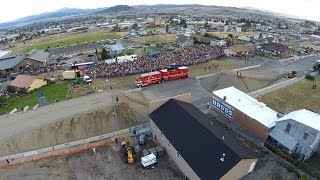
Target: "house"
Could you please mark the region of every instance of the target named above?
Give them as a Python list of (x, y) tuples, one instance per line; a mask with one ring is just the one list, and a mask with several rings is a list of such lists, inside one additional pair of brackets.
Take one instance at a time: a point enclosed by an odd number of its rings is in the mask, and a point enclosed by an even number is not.
[(272, 30), (272, 27), (264, 25), (258, 24), (256, 24), (256, 30), (259, 31), (268, 31)]
[[(49, 64), (49, 57), (50, 53), (34, 49), (28, 53), (26, 57), (26, 59), (30, 65), (31, 66), (45, 66)], [(32, 65), (33, 64), (35, 65)]]
[(239, 27), (236, 25), (225, 25), (224, 28), (224, 32), (234, 31), (237, 32), (241, 32), (241, 27)]
[(233, 45), (235, 46), (230, 46), (230, 47), (224, 50), (225, 55), (229, 57), (232, 56), (243, 56), (248, 55), (250, 50), (245, 46), (241, 45)]
[(166, 152), (173, 160), (188, 179), (197, 180), (203, 180), (220, 179), (224, 180), (235, 179), (239, 179), (251, 172), (254, 168), (257, 161), (257, 155), (250, 149), (239, 141), (234, 135), (229, 132), (219, 124), (219, 122), (215, 121), (191, 104), (180, 100), (170, 99), (150, 114), (150, 124), (154, 140), (158, 142), (164, 148)]
[(37, 89), (43, 86), (47, 85), (47, 81), (43, 78), (35, 77), (36, 76), (22, 75), (18, 75), (11, 83), (9, 88), (11, 92), (12, 91), (25, 92), (29, 92), (33, 90)]
[(295, 156), (300, 160), (305, 160), (311, 157), (314, 152), (317, 151), (319, 152), (320, 134), (320, 115), (316, 113), (312, 112), (308, 110), (303, 109), (297, 111), (291, 112), (277, 120), (275, 127), (271, 131), (268, 138), (271, 142), (275, 143), (278, 147), (281, 147), (285, 149), (291, 154)]
[(238, 40), (249, 42), (253, 41), (252, 40), (252, 38), (245, 36), (240, 36), (239, 35)]
[(219, 47), (226, 46), (227, 45), (225, 40), (221, 39), (223, 40), (211, 40), (210, 42), (210, 46), (221, 46)]
[(218, 90), (213, 92), (213, 98), (211, 102), (210, 114), (220, 118), (223, 123), (230, 124), (239, 127), (245, 131), (252, 136), (264, 143), (268, 136), (268, 134), (271, 128), (274, 127), (275, 123), (278, 119), (278, 113), (271, 109), (261, 102), (259, 102), (255, 99), (243, 92), (239, 90), (234, 87), (230, 87)]
[(283, 45), (279, 43), (270, 43), (266, 44), (263, 44), (261, 45), (257, 48), (259, 53), (264, 55), (267, 56), (274, 56), (282, 58), (288, 58), (293, 56), (293, 50), (291, 49), (287, 46)]
[(179, 35), (176, 40), (177, 46), (182, 47), (186, 47), (194, 45), (192, 44), (194, 43), (192, 38), (184, 35)]

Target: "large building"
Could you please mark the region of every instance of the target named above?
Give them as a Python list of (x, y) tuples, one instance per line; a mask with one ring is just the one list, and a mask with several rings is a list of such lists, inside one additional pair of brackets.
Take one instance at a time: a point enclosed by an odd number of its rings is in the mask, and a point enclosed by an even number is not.
[(236, 126), (239, 127), (256, 138), (263, 142), (267, 139), (269, 131), (273, 127), (278, 118), (278, 113), (271, 109), (261, 102), (259, 102), (255, 99), (243, 92), (233, 87), (223, 89), (219, 90), (213, 92), (213, 98), (211, 104), (210, 113), (217, 117), (227, 124), (231, 123)]
[(296, 111), (292, 112), (282, 117), (277, 121), (275, 126), (269, 134), (269, 140), (276, 144), (279, 148), (283, 148), (287, 150), (289, 154), (294, 155), (298, 159), (303, 161), (311, 157), (314, 152), (319, 151), (320, 135), (320, 115), (316, 113), (312, 112), (308, 110), (303, 109)]
[(36, 67), (40, 67), (47, 66), (50, 60), (49, 57), (49, 53), (42, 51), (36, 50), (32, 50), (26, 55), (17, 56), (0, 59), (0, 71), (7, 72), (7, 73), (16, 72), (21, 72), (23, 68), (31, 67), (35, 68)]
[(243, 144), (232, 134), (220, 125), (219, 122), (215, 121), (191, 104), (186, 102), (170, 99), (150, 114), (150, 123), (153, 134), (153, 138), (162, 146), (164, 147), (167, 153), (173, 160), (184, 174), (190, 179), (195, 180), (201, 180), (223, 179), (227, 180), (234, 179), (239, 179), (251, 172), (254, 168), (257, 161), (257, 156), (253, 151)]
[(269, 43), (267, 44), (263, 44), (258, 47), (258, 52), (266, 56), (273, 56), (283, 58), (288, 58), (293, 56), (294, 54), (292, 49), (291, 49), (287, 46), (283, 45), (279, 43)]

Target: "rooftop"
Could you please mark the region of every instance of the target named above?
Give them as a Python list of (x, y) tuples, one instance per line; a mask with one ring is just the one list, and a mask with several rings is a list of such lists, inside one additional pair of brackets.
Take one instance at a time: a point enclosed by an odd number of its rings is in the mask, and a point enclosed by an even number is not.
[(24, 55), (20, 56), (18, 56), (13, 58), (3, 59), (5, 60), (0, 60), (0, 70), (3, 70), (13, 68), (23, 61), (24, 60), (26, 56)]
[(291, 119), (295, 121), (299, 122), (317, 130), (320, 131), (320, 115), (311, 111), (304, 109), (300, 110), (291, 112), (284, 116), (279, 119), (278, 121), (281, 121)]
[(252, 97), (241, 91), (232, 86), (227, 88), (215, 91), (212, 93), (222, 99), (224, 99), (224, 95), (226, 98), (226, 103), (230, 104), (232, 106), (245, 114), (250, 117), (256, 120), (265, 126), (270, 128), (274, 126), (278, 118), (277, 117), (277, 112), (268, 107), (263, 103), (258, 101)]
[[(180, 154), (188, 164), (201, 179), (219, 179), (225, 175), (230, 170), (242, 159), (256, 159), (257, 155), (250, 149), (239, 141), (238, 139), (231, 134), (217, 122), (201, 112), (201, 111), (191, 104), (177, 100), (171, 99), (149, 115), (153, 121), (174, 147)], [(225, 153), (224, 162), (220, 160)]]
[(41, 62), (45, 62), (48, 58), (50, 54), (47, 52), (42, 51), (34, 49), (28, 53), (27, 58), (37, 61)]
[(18, 75), (11, 83), (10, 85), (16, 87), (20, 88), (24, 88), (28, 89), (33, 82), (36, 78), (35, 76), (23, 75)]

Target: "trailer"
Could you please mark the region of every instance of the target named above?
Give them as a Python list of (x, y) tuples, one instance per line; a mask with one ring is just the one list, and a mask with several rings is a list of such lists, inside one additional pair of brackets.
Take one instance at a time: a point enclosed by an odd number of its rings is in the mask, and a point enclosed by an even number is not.
[(187, 78), (189, 74), (188, 73), (188, 67), (184, 66), (179, 67), (176, 65), (172, 65), (167, 68), (159, 71), (155, 71), (153, 72), (140, 74), (136, 79), (135, 81), (136, 87), (141, 87), (149, 85), (163, 83), (163, 82), (172, 80), (176, 79)]
[(80, 71), (78, 70), (73, 70), (71, 71), (64, 71), (62, 74), (62, 76), (64, 80), (73, 80), (80, 77)]
[(146, 168), (150, 166), (155, 164), (156, 162), (157, 164), (156, 156), (154, 154), (151, 154), (147, 155), (141, 158), (141, 163), (144, 168)]

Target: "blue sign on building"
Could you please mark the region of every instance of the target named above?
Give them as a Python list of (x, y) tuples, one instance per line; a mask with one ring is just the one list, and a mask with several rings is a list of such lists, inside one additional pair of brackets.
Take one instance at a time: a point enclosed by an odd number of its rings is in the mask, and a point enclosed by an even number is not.
[(213, 97), (212, 104), (213, 107), (218, 110), (222, 113), (227, 117), (231, 119), (232, 119), (234, 110), (234, 108), (225, 102), (217, 96), (214, 95)]

